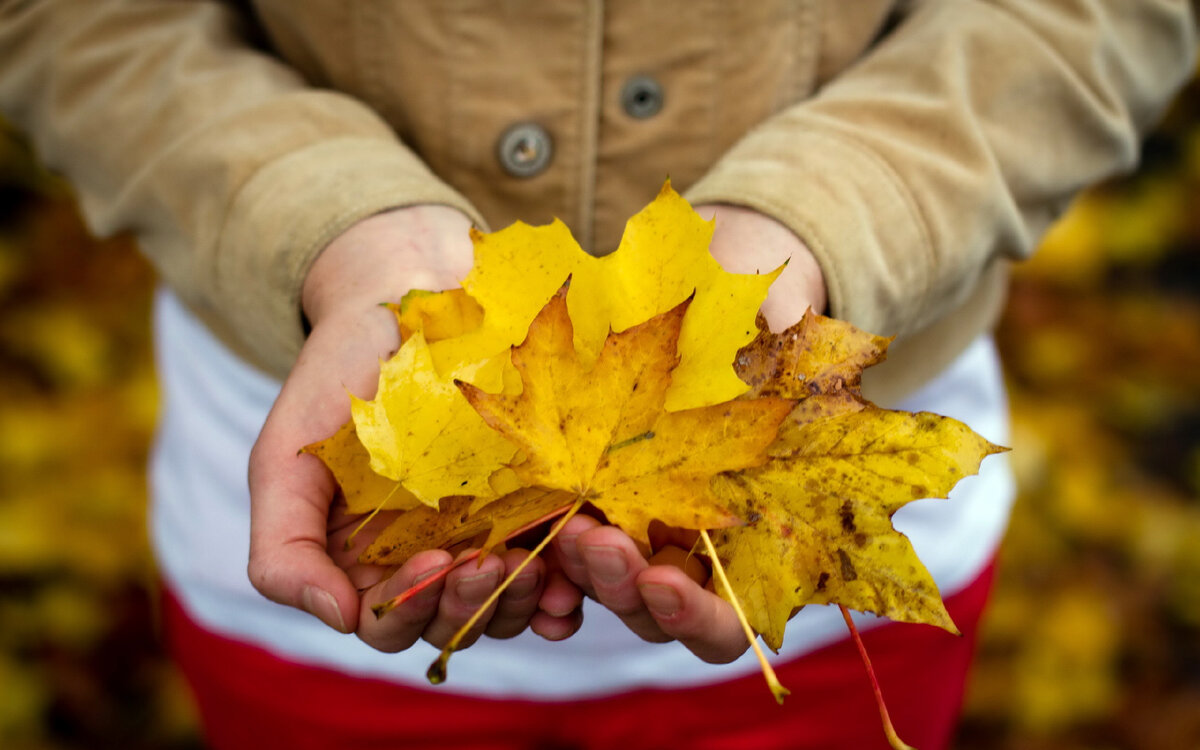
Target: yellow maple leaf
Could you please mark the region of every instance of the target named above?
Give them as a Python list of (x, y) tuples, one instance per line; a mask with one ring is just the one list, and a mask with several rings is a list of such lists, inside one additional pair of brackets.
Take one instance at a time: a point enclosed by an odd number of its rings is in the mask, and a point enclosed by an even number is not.
[(678, 357), (676, 347), (687, 303), (620, 333), (609, 334), (594, 363), (576, 352), (572, 322), (562, 295), (555, 296), (531, 324), (525, 342), (512, 350), (512, 360), (523, 381), (521, 395), (489, 394), (465, 382), (458, 385), (487, 423), (519, 446), (523, 459), (511, 467), (524, 484), (562, 490), (592, 503), (634, 539), (648, 545), (647, 527), (652, 519), (675, 527), (695, 529), (727, 527), (738, 520), (710, 493), (709, 482), (716, 473), (758, 465), (793, 402), (777, 398), (746, 400), (677, 412), (664, 412), (664, 401)]
[[(412, 290), (403, 297), (400, 303), (387, 305), (396, 316), (402, 340), (406, 340), (418, 332), (426, 338), (435, 370), (448, 381), (458, 377), (491, 392), (519, 393), (519, 382), (507, 355), (508, 347), (486, 330), (480, 330), (483, 320), (483, 307), (462, 288), (437, 292)], [(457, 400), (448, 390), (430, 396)]]
[(351, 396), (351, 409), (358, 437), (369, 453), (371, 470), (398, 483), (427, 505), (436, 507), (440, 498), (455, 495), (485, 496), (493, 492), (487, 478), (512, 458), (515, 449), (503, 436), (488, 428), (454, 386), (435, 371), (424, 337), (419, 331), (404, 342), (395, 356), (382, 364), (378, 390), (374, 400), (367, 401)]
[(534, 523), (547, 519), (556, 511), (565, 510), (574, 499), (570, 493), (527, 486), (493, 501), (478, 510), (474, 509), (470, 498), (461, 497), (445, 498), (438, 509), (423, 506), (402, 514), (378, 535), (360, 557), (361, 562), (379, 564), (401, 564), (418, 552), (430, 549), (444, 549), (460, 543), (476, 539), (486, 532), (487, 536), (478, 547), (485, 554), (513, 534)]
[(714, 224), (702, 219), (667, 183), (654, 201), (629, 220), (618, 249), (600, 258), (584, 253), (561, 221), (535, 228), (520, 222), (491, 234), (473, 232), (475, 265), (463, 283), (465, 291), (484, 311), (481, 324), (460, 336), (431, 344), (436, 369), (493, 392), (497, 389), (493, 376), (488, 387), (464, 367), (488, 361), (522, 340), (535, 316), (570, 276), (567, 306), (575, 326), (574, 343), (585, 359), (597, 358), (609, 332), (621, 332), (692, 299), (679, 339), (680, 360), (664, 402), (669, 412), (728, 401), (748, 389), (731, 368), (735, 353), (754, 338), (756, 313), (779, 270), (764, 275), (726, 273), (708, 251)]
[(835, 603), (902, 621), (928, 623), (956, 632), (935, 585), (906, 538), (891, 526), (891, 517), (901, 506), (920, 498), (944, 497), (962, 477), (976, 472), (983, 457), (1001, 450), (955, 420), (931, 414), (883, 410), (860, 399), (861, 368), (882, 360), (888, 340), (863, 333), (845, 323), (809, 313), (801, 323), (779, 335), (765, 333), (739, 355), (739, 370), (748, 374), (754, 393), (785, 393), (801, 399), (770, 450), (771, 460), (762, 466), (723, 475), (714, 481), (713, 490), (747, 520), (747, 525), (712, 534), (721, 560), (750, 621), (772, 649), (780, 648), (786, 623), (796, 609), (810, 603)]
[(370, 456), (357, 437), (354, 422), (351, 418), (335, 434), (322, 441), (307, 446), (302, 450), (321, 459), (331, 471), (342, 492), (349, 513), (360, 514), (370, 513), (376, 510), (407, 510), (420, 506), (420, 501), (399, 483), (373, 471), (370, 465)]
[(411, 290), (401, 300), (399, 304), (387, 304), (396, 316), (402, 340), (406, 340), (418, 332), (422, 333), (427, 343), (432, 344), (442, 340), (458, 337), (477, 329), (482, 324), (483, 310), (477, 301), (467, 294), (465, 289), (460, 288), (437, 292)]

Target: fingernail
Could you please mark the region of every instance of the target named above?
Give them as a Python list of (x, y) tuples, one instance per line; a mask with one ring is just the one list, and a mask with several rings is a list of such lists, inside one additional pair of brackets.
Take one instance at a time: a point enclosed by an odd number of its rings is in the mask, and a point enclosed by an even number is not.
[(578, 545), (577, 543), (578, 535), (570, 535), (568, 536), (559, 536), (558, 541), (560, 550), (568, 562), (574, 565), (579, 565), (583, 564)]
[[(439, 601), (443, 592), (442, 586), (437, 584), (433, 584), (424, 589), (411, 600), (426, 604), (434, 603)], [(415, 577), (411, 586), (415, 586), (436, 575), (443, 573), (447, 566), (441, 566), (425, 572)]]
[(540, 575), (537, 571), (523, 573), (515, 578), (506, 591), (506, 596), (513, 600), (520, 599), (534, 593), (538, 585), (540, 579)]
[(654, 615), (662, 617), (671, 617), (678, 613), (682, 607), (682, 602), (678, 593), (672, 588), (659, 584), (648, 584), (639, 587), (643, 600)]
[(592, 576), (602, 583), (615, 584), (622, 582), (628, 576), (628, 565), (624, 553), (615, 547), (596, 546), (584, 548), (583, 553)]
[(475, 605), (483, 603), (494, 590), (497, 584), (498, 576), (497, 572), (488, 572), (462, 579), (456, 584), (455, 592), (465, 603)]
[(315, 586), (307, 586), (302, 593), (302, 603), (305, 610), (319, 619), (327, 625), (343, 633), (349, 632), (346, 626), (336, 599), (328, 592)]

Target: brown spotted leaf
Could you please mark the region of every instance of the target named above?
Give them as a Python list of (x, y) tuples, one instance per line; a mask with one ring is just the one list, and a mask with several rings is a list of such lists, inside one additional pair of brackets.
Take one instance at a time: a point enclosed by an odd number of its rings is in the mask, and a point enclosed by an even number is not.
[(862, 370), (885, 360), (890, 339), (867, 333), (846, 322), (819, 315), (809, 309), (798, 323), (778, 334), (771, 333), (762, 317), (757, 320), (759, 332), (754, 341), (740, 350), (734, 366), (738, 376), (750, 386), (747, 397), (779, 396), (800, 400), (789, 418), (789, 427), (821, 418), (860, 410), (866, 406), (861, 394)]
[(929, 623), (957, 633), (942, 603), (937, 588), (905, 537), (891, 526), (891, 516), (903, 505), (925, 497), (944, 497), (962, 477), (976, 472), (983, 457), (1004, 450), (981, 438), (960, 422), (928, 413), (912, 414), (869, 407), (810, 422), (783, 434), (771, 450), (772, 460), (762, 466), (724, 475), (714, 482), (714, 491), (743, 515), (748, 525), (717, 532), (713, 537), (736, 593), (747, 610), (751, 624), (774, 650), (781, 645), (784, 626), (795, 609), (811, 603), (835, 603), (900, 621)]

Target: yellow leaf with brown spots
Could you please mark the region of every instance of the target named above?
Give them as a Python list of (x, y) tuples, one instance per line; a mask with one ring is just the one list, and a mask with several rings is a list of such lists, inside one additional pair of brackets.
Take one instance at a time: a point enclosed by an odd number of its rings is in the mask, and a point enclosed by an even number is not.
[(809, 309), (798, 323), (778, 334), (770, 333), (762, 316), (757, 320), (759, 335), (739, 353), (734, 365), (738, 376), (750, 386), (747, 396), (775, 395), (800, 400), (789, 419), (790, 424), (803, 424), (814, 419), (860, 410), (867, 405), (860, 394), (863, 369), (884, 361), (890, 339), (865, 332), (846, 322), (819, 315)]
[(958, 421), (932, 414), (891, 411), (870, 407), (811, 421), (781, 435), (766, 465), (724, 475), (714, 482), (714, 492), (747, 519), (746, 526), (718, 531), (714, 536), (719, 555), (754, 628), (774, 650), (781, 646), (784, 626), (795, 609), (811, 603), (835, 603), (899, 621), (929, 623), (956, 633), (935, 585), (906, 538), (891, 526), (891, 516), (901, 507), (919, 498), (944, 498), (960, 479), (976, 472), (984, 456), (1005, 450), (989, 443)]
[(562, 295), (555, 296), (532, 323), (526, 341), (512, 351), (512, 361), (523, 382), (520, 396), (489, 394), (464, 382), (458, 385), (487, 423), (519, 446), (523, 459), (511, 467), (524, 484), (564, 490), (593, 504), (634, 539), (648, 545), (647, 528), (651, 520), (689, 529), (720, 528), (738, 520), (709, 490), (710, 479), (719, 472), (760, 465), (793, 401), (777, 398), (746, 400), (677, 412), (665, 412), (664, 404), (672, 372), (678, 362), (677, 343), (687, 303), (623, 332), (610, 334), (593, 363), (575, 351), (572, 321)]

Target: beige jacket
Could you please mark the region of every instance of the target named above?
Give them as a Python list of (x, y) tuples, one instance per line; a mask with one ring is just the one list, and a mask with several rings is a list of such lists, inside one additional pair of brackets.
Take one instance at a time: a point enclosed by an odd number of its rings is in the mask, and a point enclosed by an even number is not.
[[(309, 264), (331, 238), (370, 213), (425, 201), (457, 206), (486, 228), (560, 217), (595, 252), (615, 247), (625, 218), (649, 201), (668, 174), (692, 201), (748, 205), (780, 219), (810, 245), (824, 270), (832, 313), (877, 333), (902, 335), (874, 395), (887, 399), (920, 384), (993, 322), (1001, 303), (1005, 261), (1024, 257), (1078, 189), (1135, 164), (1139, 139), (1194, 66), (1195, 33), (1188, 0), (515, 0), (257, 0), (242, 4), (199, 0), (0, 0), (0, 110), (28, 132), (43, 159), (74, 182), (87, 220), (101, 234), (131, 229), (169, 284), (232, 346), (268, 372), (284, 376), (303, 342), (298, 293)], [(499, 143), (512, 125), (532, 126), (535, 168), (547, 140), (554, 149), (538, 174), (517, 177), (506, 169)], [(636, 78), (646, 85), (630, 104), (628, 85)]]

